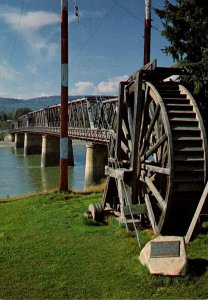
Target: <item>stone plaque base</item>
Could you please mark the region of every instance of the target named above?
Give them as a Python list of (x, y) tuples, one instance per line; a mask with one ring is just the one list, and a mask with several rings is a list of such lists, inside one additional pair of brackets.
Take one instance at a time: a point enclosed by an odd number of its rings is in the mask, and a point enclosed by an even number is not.
[(160, 236), (147, 243), (140, 253), (139, 259), (142, 264), (147, 266), (151, 274), (163, 275), (168, 276), (183, 276), (186, 274), (187, 264), (187, 258), (186, 254), (185, 243), (183, 237), (171, 236)]

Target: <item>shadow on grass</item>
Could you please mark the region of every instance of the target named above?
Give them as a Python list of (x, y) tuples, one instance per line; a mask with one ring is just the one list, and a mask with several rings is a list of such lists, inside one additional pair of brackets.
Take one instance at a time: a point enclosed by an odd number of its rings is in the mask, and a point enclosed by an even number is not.
[(208, 227), (202, 227), (200, 230), (200, 234), (205, 235), (207, 235), (208, 233)]
[(208, 260), (204, 259), (188, 259), (189, 270), (189, 274), (193, 276), (199, 277), (203, 275), (207, 270), (208, 266)]

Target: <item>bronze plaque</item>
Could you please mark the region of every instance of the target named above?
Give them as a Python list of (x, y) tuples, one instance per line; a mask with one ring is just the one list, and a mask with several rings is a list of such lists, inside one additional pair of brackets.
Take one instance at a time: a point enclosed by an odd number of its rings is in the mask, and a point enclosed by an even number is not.
[(163, 241), (159, 242), (159, 241), (157, 242), (151, 242), (151, 251), (150, 256), (151, 258), (174, 257), (179, 257), (180, 255), (180, 241)]

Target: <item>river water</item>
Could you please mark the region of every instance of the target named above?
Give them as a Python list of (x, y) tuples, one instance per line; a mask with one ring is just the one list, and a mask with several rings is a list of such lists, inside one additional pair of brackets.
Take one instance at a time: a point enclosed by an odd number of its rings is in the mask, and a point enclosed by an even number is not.
[[(22, 195), (35, 192), (40, 192), (55, 188), (59, 189), (60, 179), (60, 167), (52, 167), (40, 168), (40, 162), (41, 158), (39, 155), (35, 155), (23, 156), (23, 149), (19, 149), (15, 150), (13, 146), (0, 146), (0, 197), (9, 197), (18, 195)], [(68, 183), (69, 189), (84, 190), (85, 155), (85, 144), (74, 144), (73, 146), (75, 167), (68, 167)]]

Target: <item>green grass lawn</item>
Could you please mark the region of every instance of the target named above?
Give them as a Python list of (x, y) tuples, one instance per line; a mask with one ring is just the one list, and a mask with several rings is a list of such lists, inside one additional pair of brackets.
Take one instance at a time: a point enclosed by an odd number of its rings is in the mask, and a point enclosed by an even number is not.
[[(45, 298), (66, 299), (145, 299), (153, 298), (164, 299), (197, 299), (208, 298), (208, 226), (203, 227), (203, 231), (194, 242), (190, 243), (187, 248), (190, 267), (189, 272), (186, 277), (182, 278), (151, 276), (146, 269), (140, 265), (138, 258), (140, 250), (133, 234), (128, 234), (112, 217), (108, 225), (98, 226), (88, 225), (83, 215), (90, 202), (98, 202), (102, 199), (102, 194), (79, 195), (56, 193), (46, 195), (40, 195), (13, 200), (7, 199), (0, 200), (0, 299), (41, 299)], [(150, 231), (142, 231), (141, 236), (141, 241), (143, 245), (152, 237)]]

